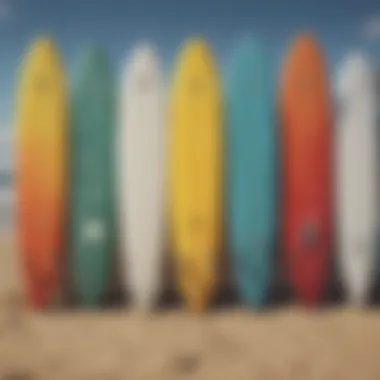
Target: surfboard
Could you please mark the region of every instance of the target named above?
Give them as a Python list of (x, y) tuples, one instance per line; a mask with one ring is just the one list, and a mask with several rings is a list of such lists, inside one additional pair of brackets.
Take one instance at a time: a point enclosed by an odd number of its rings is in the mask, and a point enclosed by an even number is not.
[(305, 33), (297, 36), (291, 45), (284, 62), (280, 87), (280, 110), (282, 149), (282, 227), (285, 270), (292, 290), (296, 297), (309, 306), (321, 300), (328, 279), (331, 253), (332, 205), (332, 125), (331, 104), (328, 75), (321, 47), (312, 35)]
[(154, 47), (146, 42), (137, 46), (132, 53), (124, 71), (124, 76), (120, 110), (121, 118), (118, 142), (120, 155), (118, 168), (120, 184), (119, 195), (122, 247), (123, 270), (126, 278), (125, 284), (137, 306), (144, 309), (151, 308), (154, 304), (161, 288), (161, 271), (163, 247), (163, 223), (165, 170), (164, 140), (165, 136), (164, 125), (165, 106), (164, 101), (164, 84), (161, 66)]
[(336, 103), (337, 109), (336, 132), (336, 188), (338, 247), (338, 267), (340, 271), (340, 278), (347, 295), (348, 300), (355, 304), (362, 304), (367, 300), (376, 272), (376, 247), (378, 214), (377, 203), (378, 168), (376, 151), (377, 145), (377, 129), (376, 76), (367, 58), (359, 52), (351, 52), (340, 65), (336, 83)]
[(16, 155), (16, 178), (18, 241), (20, 252), (22, 272), (28, 301), (34, 308), (45, 308), (52, 300), (59, 286), (59, 271), (64, 239), (66, 181), (67, 115), (67, 96), (64, 81), (64, 73), (58, 50), (51, 38), (44, 36), (36, 39), (27, 52), (20, 71), (16, 103), (16, 128), (17, 132)]
[(226, 136), (228, 176), (227, 184), (228, 192), (228, 223), (231, 258), (237, 290), (242, 300), (249, 306), (260, 306), (266, 301), (273, 263), (273, 254), (275, 238), (275, 202), (276, 198), (275, 175), (275, 152), (276, 148), (274, 110), (273, 104), (270, 65), (264, 51), (259, 42), (246, 37), (238, 45), (232, 56), (228, 69), (226, 94)]
[(86, 50), (73, 82), (72, 96), (71, 123), (71, 234), (72, 272), (75, 292), (79, 302), (86, 306), (94, 306), (98, 304), (104, 299), (107, 289), (110, 267), (110, 258), (114, 248), (114, 169), (115, 165), (114, 144), (114, 109), (115, 105), (113, 75), (106, 53), (98, 47), (91, 47)]
[(191, 39), (182, 48), (175, 66), (170, 105), (169, 159), (170, 171), (170, 196), (169, 203), (171, 218), (171, 226), (172, 248), (174, 256), (174, 269), (176, 273), (180, 292), (189, 310), (194, 311), (202, 311), (208, 304), (215, 290), (217, 274), (216, 274), (221, 228), (221, 167), (222, 136), (221, 113), (221, 93), (217, 67), (209, 47), (203, 39)]

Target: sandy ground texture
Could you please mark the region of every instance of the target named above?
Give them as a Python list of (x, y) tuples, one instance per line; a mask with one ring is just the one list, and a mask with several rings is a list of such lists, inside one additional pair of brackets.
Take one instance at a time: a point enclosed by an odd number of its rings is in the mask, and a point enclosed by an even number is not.
[(161, 310), (150, 316), (124, 309), (98, 312), (87, 312), (72, 310), (53, 310), (43, 313), (29, 312), (22, 299), (18, 280), (15, 250), (9, 235), (2, 233), (0, 240), (0, 380), (53, 380), (58, 379), (77, 380), (137, 380), (141, 379), (164, 380), (198, 379), (217, 380), (268, 380), (272, 379), (361, 380), (380, 380), (380, 311), (375, 309), (361, 310), (334, 307), (311, 311), (289, 306), (262, 313), (252, 313), (233, 307), (216, 310), (201, 316), (187, 314), (179, 309)]

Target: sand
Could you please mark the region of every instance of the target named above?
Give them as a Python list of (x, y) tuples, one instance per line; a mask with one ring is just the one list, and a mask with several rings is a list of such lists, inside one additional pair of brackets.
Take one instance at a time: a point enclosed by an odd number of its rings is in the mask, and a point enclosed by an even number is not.
[(178, 308), (164, 309), (148, 316), (123, 308), (99, 312), (54, 309), (44, 313), (30, 312), (23, 301), (18, 280), (16, 254), (10, 233), (1, 233), (0, 241), (0, 380), (53, 380), (57, 379), (84, 380), (143, 379), (164, 380), (199, 379), (232, 380), (309, 379), (380, 380), (380, 311), (373, 308), (365, 310), (334, 307), (311, 311), (294, 306), (287, 306), (262, 313), (249, 312), (235, 307), (214, 310), (202, 316), (187, 314)]

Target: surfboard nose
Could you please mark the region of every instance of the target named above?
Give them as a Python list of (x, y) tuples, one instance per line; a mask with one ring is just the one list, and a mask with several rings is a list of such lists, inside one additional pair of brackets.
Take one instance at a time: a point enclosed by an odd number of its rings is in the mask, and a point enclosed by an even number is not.
[(37, 37), (34, 41), (32, 45), (30, 45), (30, 51), (34, 53), (34, 54), (49, 53), (55, 51), (55, 47), (53, 38), (49, 35), (45, 34), (47, 35), (41, 35)]

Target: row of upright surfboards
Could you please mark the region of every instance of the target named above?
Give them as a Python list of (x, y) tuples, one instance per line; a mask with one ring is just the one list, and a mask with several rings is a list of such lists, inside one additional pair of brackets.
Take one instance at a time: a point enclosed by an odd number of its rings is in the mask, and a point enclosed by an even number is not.
[(274, 267), (274, 251), (277, 244), (285, 274), (296, 298), (307, 304), (315, 304), (322, 297), (333, 260), (333, 226), (336, 219), (337, 253), (339, 275), (351, 302), (365, 302), (374, 277), (377, 221), (376, 92), (374, 75), (366, 57), (354, 52), (342, 63), (337, 75), (336, 97), (331, 89), (322, 50), (312, 35), (303, 33), (293, 40), (283, 61), (278, 86), (269, 69), (269, 59), (258, 42), (247, 38), (238, 43), (231, 55), (226, 78), (223, 82), (208, 43), (201, 39), (190, 39), (181, 49), (174, 67), (170, 86), (166, 86), (157, 52), (150, 44), (138, 45), (128, 58), (118, 87), (104, 52), (92, 48), (86, 52), (73, 78), (69, 99), (64, 73), (57, 50), (50, 38), (39, 38), (27, 52), (20, 74), (16, 110), (17, 140), (17, 213), (20, 256), (26, 295), (34, 307), (43, 308), (52, 301), (61, 281), (63, 262), (67, 262), (78, 300), (87, 305), (98, 304), (104, 296), (111, 269), (110, 257), (116, 248), (119, 252), (120, 270), (127, 290), (138, 307), (150, 308), (161, 290), (164, 245), (168, 239), (179, 292), (190, 310), (203, 310), (210, 301), (218, 282), (217, 270), (225, 220), (230, 264), (238, 293), (244, 303), (257, 307), (265, 303)]

